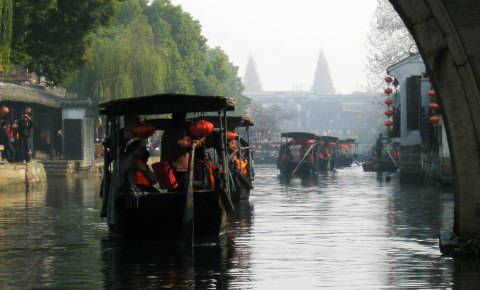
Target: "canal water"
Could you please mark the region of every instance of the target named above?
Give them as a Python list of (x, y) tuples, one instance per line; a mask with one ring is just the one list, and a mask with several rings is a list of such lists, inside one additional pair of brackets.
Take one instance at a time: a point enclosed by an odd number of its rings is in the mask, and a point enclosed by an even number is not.
[(100, 177), (49, 178), (47, 189), (27, 192), (0, 192), (0, 289), (286, 289), (317, 289), (324, 288), (349, 289), (480, 289), (479, 263), (478, 259), (443, 257), (438, 249), (438, 233), (452, 230), (453, 214), (453, 198), (451, 189), (445, 189), (400, 185), (395, 174), (388, 182), (385, 175), (364, 172), (359, 165), (311, 178), (283, 179), (272, 165), (256, 166), (256, 178), (250, 201), (240, 204), (230, 217), (225, 234), (213, 241), (200, 241), (191, 249), (149, 242), (127, 242), (109, 238), (107, 228), (99, 216), (101, 201), (98, 197)]

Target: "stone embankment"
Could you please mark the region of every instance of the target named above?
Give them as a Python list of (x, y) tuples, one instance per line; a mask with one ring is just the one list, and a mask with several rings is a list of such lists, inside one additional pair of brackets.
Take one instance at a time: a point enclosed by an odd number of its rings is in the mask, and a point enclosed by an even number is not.
[(46, 177), (46, 173), (43, 164), (35, 162), (25, 163), (15, 163), (11, 164), (6, 162), (0, 161), (0, 191), (6, 191), (12, 189), (16, 189), (20, 187), (29, 188), (33, 188), (38, 187), (45, 186), (47, 181)]

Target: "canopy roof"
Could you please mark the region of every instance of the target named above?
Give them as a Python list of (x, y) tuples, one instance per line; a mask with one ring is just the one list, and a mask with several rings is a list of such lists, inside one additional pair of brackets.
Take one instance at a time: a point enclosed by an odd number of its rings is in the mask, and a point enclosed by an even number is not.
[(286, 133), (281, 133), (281, 137), (291, 138), (295, 139), (304, 140), (311, 140), (318, 139), (319, 136), (317, 134), (305, 132), (284, 132)]
[(229, 111), (234, 111), (235, 99), (226, 97), (193, 95), (175, 94), (159, 94), (155, 95), (120, 99), (101, 103), (99, 105), (100, 114), (107, 115), (147, 115), (160, 114), (177, 113), (200, 112), (216, 112), (224, 110)]
[[(252, 126), (254, 125), (253, 120), (253, 118), (248, 116), (227, 116), (227, 126), (228, 130), (233, 130), (238, 127), (243, 127)], [(219, 117), (217, 116), (199, 116), (201, 117), (189, 118), (190, 121), (196, 122), (194, 121), (205, 120), (211, 122), (214, 126), (214, 128), (219, 128)], [(223, 118), (222, 116), (222, 120), (223, 122)]]
[(350, 143), (354, 143), (356, 139), (341, 139), (343, 140), (338, 140), (339, 143), (348, 143), (346, 144)]

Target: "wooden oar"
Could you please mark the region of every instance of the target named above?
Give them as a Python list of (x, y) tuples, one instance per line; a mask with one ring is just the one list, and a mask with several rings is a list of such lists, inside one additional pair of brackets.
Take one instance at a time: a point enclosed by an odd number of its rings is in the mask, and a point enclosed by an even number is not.
[(308, 154), (313, 148), (313, 147), (317, 145), (319, 143), (316, 143), (314, 144), (307, 150), (302, 158), (292, 172), (291, 175), (294, 175), (296, 171), (299, 167)]
[(179, 237), (179, 242), (183, 244), (187, 244), (193, 247), (194, 239), (194, 197), (193, 182), (194, 166), (194, 162), (196, 143), (193, 143), (191, 149), (189, 158), (188, 177), (188, 183), (187, 188), (186, 201), (182, 221), (182, 225), (181, 231)]

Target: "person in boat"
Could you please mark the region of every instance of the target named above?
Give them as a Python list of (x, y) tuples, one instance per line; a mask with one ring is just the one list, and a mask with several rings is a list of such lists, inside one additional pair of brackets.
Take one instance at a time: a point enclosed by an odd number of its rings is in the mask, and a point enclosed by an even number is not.
[(214, 167), (212, 160), (208, 152), (206, 151), (204, 146), (198, 146), (195, 151), (194, 172), (194, 179), (193, 184), (194, 188), (199, 189), (208, 190), (212, 190), (215, 188)]
[(164, 132), (161, 139), (161, 162), (166, 162), (171, 169), (172, 169), (175, 180), (171, 182), (176, 184), (173, 189), (177, 191), (183, 191), (186, 187), (187, 182), (189, 158), (190, 154), (190, 149), (194, 142), (191, 137), (187, 135), (186, 117), (186, 113), (172, 113), (172, 123)]
[(293, 156), (290, 149), (290, 143), (285, 143), (280, 146), (279, 153), (278, 152), (279, 157), (277, 160), (277, 168), (281, 168), (285, 162), (287, 162), (293, 160)]
[(383, 135), (381, 134), (379, 134), (378, 138), (377, 138), (375, 146), (376, 156), (378, 159), (382, 159), (383, 147), (384, 149), (383, 140)]
[(136, 159), (134, 181), (134, 183), (139, 190), (146, 192), (159, 192), (154, 186), (157, 182), (154, 172), (149, 168), (148, 163), (148, 159), (151, 155), (145, 146), (139, 146), (133, 153)]
[(239, 171), (242, 175), (247, 176), (247, 162), (245, 157), (241, 154), (239, 146), (237, 145), (237, 141), (234, 139), (232, 139), (228, 141), (227, 146), (227, 151), (230, 157), (230, 164)]

